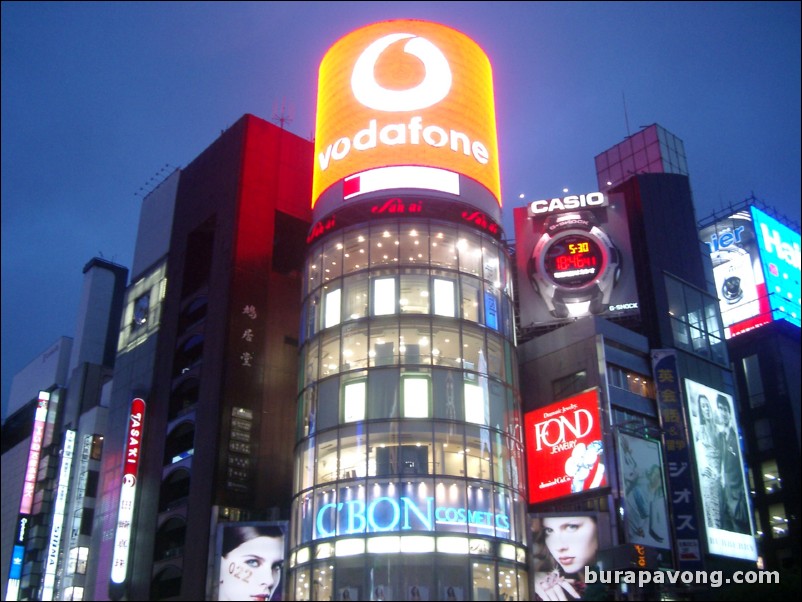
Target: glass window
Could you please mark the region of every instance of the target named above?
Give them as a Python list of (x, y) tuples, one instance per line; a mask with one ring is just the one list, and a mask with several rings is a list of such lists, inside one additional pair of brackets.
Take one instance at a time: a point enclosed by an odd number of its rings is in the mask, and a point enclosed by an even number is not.
[(459, 237), (456, 244), (459, 255), (459, 267), (460, 271), (469, 273), (478, 276), (482, 276), (482, 255), (481, 240), (475, 233), (463, 230), (459, 232)]
[(341, 289), (329, 290), (325, 291), (324, 312), (324, 328), (328, 328), (336, 325), (340, 323), (341, 307)]
[(429, 280), (427, 271), (421, 270), (414, 273), (405, 273), (401, 275), (400, 282), (400, 290), (399, 305), (401, 313), (406, 314), (429, 314)]
[(486, 286), (484, 293), (484, 323), (490, 328), (497, 330), (499, 329), (499, 312), (499, 300), (498, 291)]
[(345, 278), (344, 284), (344, 318), (346, 321), (359, 319), (368, 316), (369, 299), (368, 290), (368, 275), (364, 273)]
[(338, 372), (340, 367), (340, 334), (339, 329), (324, 335), (321, 341), (321, 377), (329, 376)]
[(399, 370), (395, 368), (372, 370), (368, 377), (368, 402), (367, 415), (369, 419), (376, 419), (397, 418), (399, 414)]
[(370, 364), (373, 366), (379, 366), (397, 364), (398, 362), (399, 347), (398, 342), (399, 335), (398, 330), (398, 323), (394, 320), (389, 321), (377, 322), (371, 325), (370, 332), (370, 347), (369, 352)]
[(772, 459), (762, 463), (761, 470), (764, 489), (766, 494), (771, 494), (781, 490), (782, 489), (782, 485), (776, 460)]
[(340, 236), (335, 236), (327, 239), (322, 258), (322, 267), (323, 271), (322, 275), (324, 283), (338, 278), (342, 273), (342, 260), (343, 244)]
[(496, 579), (495, 568), (491, 562), (486, 562), (476, 561), (472, 563), (472, 579), (473, 585), (472, 600), (496, 600)]
[(453, 268), (457, 268), (456, 239), (456, 229), (450, 226), (442, 226), (432, 225), (432, 229), (430, 238), (431, 264), (433, 266)]
[(308, 343), (304, 351), (304, 368), (303, 385), (306, 386), (310, 385), (318, 379), (319, 371), (319, 339), (316, 339)]
[(742, 363), (746, 382), (747, 392), (749, 399), (750, 407), (755, 408), (765, 405), (766, 400), (764, 386), (760, 370), (759, 360), (757, 355), (751, 355), (742, 359)]
[(366, 229), (359, 228), (345, 233), (343, 242), (344, 246), (343, 253), (343, 270), (345, 274), (355, 271), (368, 268), (369, 252), (368, 254), (369, 247), (366, 235)]
[(498, 247), (488, 241), (484, 241), (482, 250), (483, 256), (483, 275), (485, 280), (496, 289), (500, 289), (502, 285)]
[(465, 472), (464, 441), (464, 430), (462, 424), (449, 424), (445, 425), (439, 424), (435, 433), (435, 442), (433, 459), (435, 473), (445, 475), (464, 476)]
[(368, 350), (367, 325), (363, 324), (346, 324), (342, 329), (342, 370), (351, 370), (357, 368), (366, 368), (368, 363)]
[(352, 426), (347, 426), (340, 429), (340, 478), (359, 478), (367, 476), (367, 434), (363, 425), (356, 425)]
[(488, 374), (497, 378), (503, 381), (505, 378), (505, 360), (503, 344), (501, 339), (494, 335), (488, 333), (487, 342), (487, 352)]
[(306, 290), (311, 291), (315, 290), (321, 283), (321, 264), (322, 244), (314, 249), (310, 250), (307, 262), (307, 267)]
[(469, 320), (475, 322), (479, 322), (482, 292), (482, 283), (477, 279), (469, 276), (461, 275), (461, 306), (463, 319)]
[(318, 482), (330, 482), (336, 480), (338, 473), (338, 451), (337, 447), (338, 441), (338, 435), (337, 431), (332, 431), (318, 436), (317, 467), (318, 474), (317, 477)]
[(373, 315), (377, 316), (386, 315), (391, 315), (396, 313), (396, 279), (393, 277), (376, 278), (373, 282)]
[(396, 467), (391, 461), (391, 450), (394, 450), (399, 444), (397, 423), (375, 423), (371, 425), (369, 433), (368, 458), (368, 476), (388, 476), (396, 473)]
[(455, 290), (454, 281), (441, 278), (433, 278), (434, 304), (434, 314), (449, 317), (455, 317)]
[(487, 374), (488, 367), (483, 347), (484, 345), (484, 338), (481, 333), (472, 331), (466, 328), (463, 331), (463, 336), (462, 341), (464, 366), (466, 370), (474, 370), (483, 374)]
[(769, 505), (769, 519), (771, 527), (771, 537), (776, 538), (783, 538), (788, 537), (789, 533), (788, 528), (788, 521), (784, 505), (783, 503)]
[(370, 244), (371, 242), (370, 259), (371, 266), (396, 266), (398, 259), (398, 253), (400, 244), (396, 224), (378, 224), (371, 227)]
[(425, 223), (406, 223), (401, 226), (400, 246), (399, 253), (401, 262), (409, 264), (420, 264), (427, 265), (429, 260), (429, 244), (427, 227)]
[(474, 382), (464, 381), (464, 388), (465, 421), (485, 425), (488, 421), (488, 405), (487, 392), (485, 388)]
[(299, 461), (298, 460), (296, 482), (302, 490), (313, 486), (314, 482), (315, 455), (315, 437), (312, 437), (303, 443)]
[(339, 400), (340, 396), (339, 385), (339, 379), (335, 377), (324, 380), (319, 383), (318, 387), (317, 408), (315, 417), (317, 432), (337, 425), (340, 414), (339, 410), (340, 406)]
[(460, 367), (462, 356), (459, 330), (453, 327), (441, 325), (434, 321), (432, 334), (433, 342), (432, 354), (436, 365)]
[(353, 422), (365, 420), (366, 392), (366, 381), (364, 380), (346, 382), (343, 387), (343, 422)]
[(430, 415), (430, 402), (429, 377), (424, 374), (412, 374), (408, 373), (401, 376), (403, 403), (403, 418), (428, 418)]
[(765, 451), (770, 450), (774, 447), (770, 423), (768, 418), (762, 418), (754, 421), (754, 431), (757, 441), (757, 446), (759, 451)]
[(408, 321), (402, 323), (399, 344), (399, 351), (401, 355), (401, 361), (405, 364), (431, 364), (431, 352), (430, 325), (428, 320), (416, 320), (413, 322)]
[(463, 420), (464, 415), (463, 411), (462, 388), (454, 384), (462, 381), (462, 373), (454, 370), (435, 368), (433, 371), (433, 385), (434, 417), (447, 420)]

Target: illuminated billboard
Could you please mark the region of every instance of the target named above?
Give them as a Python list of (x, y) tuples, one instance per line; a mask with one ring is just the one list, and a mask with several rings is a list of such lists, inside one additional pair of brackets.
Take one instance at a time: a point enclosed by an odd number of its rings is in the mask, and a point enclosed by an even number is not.
[(333, 45), (322, 60), (319, 73), (312, 202), (314, 208), (323, 194), (335, 184), (343, 186), (338, 202), (372, 192), (402, 188), (416, 188), (460, 196), (463, 176), (479, 185), (500, 207), (501, 201), (492, 71), (488, 58), (478, 45), (462, 33), (443, 25), (415, 20), (394, 20), (372, 24), (348, 34)]
[(751, 330), (775, 320), (783, 319), (800, 326), (800, 235), (752, 205), (748, 210), (740, 211), (701, 230), (700, 237), (710, 251), (716, 288), (726, 339)]
[(764, 212), (752, 206), (751, 210), (762, 269), (773, 320), (784, 319), (800, 328), (800, 233), (792, 230)]
[(627, 539), (628, 543), (645, 545), (657, 548), (670, 549), (670, 537), (667, 501), (663, 476), (664, 475), (660, 442), (619, 432), (618, 437), (618, 462)]
[(529, 504), (560, 498), (607, 485), (605, 469), (603, 440), (600, 416), (598, 390), (595, 388), (530, 412), (525, 415), (526, 445), (528, 468)]
[(689, 409), (690, 434), (696, 458), (696, 470), (700, 491), (709, 553), (748, 560), (757, 560), (757, 550), (751, 522), (752, 515), (732, 396), (697, 382), (685, 379), (686, 398)]
[(289, 530), (287, 521), (261, 522), (241, 522), (221, 523), (217, 525), (217, 550), (218, 564), (217, 594), (209, 599), (224, 601), (247, 600), (283, 600), (284, 564), (287, 555)]
[(536, 600), (586, 600), (599, 599), (600, 588), (589, 585), (595, 581), (586, 581), (586, 572), (598, 574), (598, 567), (601, 562), (600, 553), (611, 550), (609, 532), (609, 513), (576, 512), (572, 513), (558, 513), (536, 514), (531, 517), (532, 545), (532, 554)]
[(539, 200), (514, 209), (516, 251), (521, 327), (525, 329), (573, 320), (584, 316), (597, 315), (608, 317), (639, 314), (638, 297), (626, 216), (626, 206), (622, 195), (608, 196), (600, 191), (586, 194)]
[(137, 397), (132, 402), (130, 411), (119, 505), (118, 520), (115, 532), (111, 577), (112, 584), (121, 584), (126, 581), (133, 529), (134, 507), (136, 498), (137, 482), (141, 445), (144, 427), (145, 401)]

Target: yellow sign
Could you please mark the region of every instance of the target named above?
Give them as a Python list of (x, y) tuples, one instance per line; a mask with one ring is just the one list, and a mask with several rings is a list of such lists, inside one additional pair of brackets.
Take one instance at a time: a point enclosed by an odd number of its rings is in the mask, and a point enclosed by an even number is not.
[(325, 55), (319, 71), (312, 206), (331, 185), (352, 174), (379, 167), (406, 165), (440, 168), (467, 176), (483, 185), (501, 203), (498, 151), (491, 65), (485, 53), (464, 34), (439, 24), (413, 20), (394, 20), (366, 26), (343, 37)]

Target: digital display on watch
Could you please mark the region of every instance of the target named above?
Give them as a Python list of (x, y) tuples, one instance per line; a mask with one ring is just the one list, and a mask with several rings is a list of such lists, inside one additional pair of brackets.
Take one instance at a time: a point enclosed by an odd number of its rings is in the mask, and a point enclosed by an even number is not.
[(546, 272), (552, 280), (562, 286), (571, 287), (579, 287), (587, 285), (595, 279), (604, 263), (604, 252), (601, 246), (594, 238), (580, 234), (571, 234), (560, 238), (555, 239), (546, 251), (544, 259), (544, 267)]

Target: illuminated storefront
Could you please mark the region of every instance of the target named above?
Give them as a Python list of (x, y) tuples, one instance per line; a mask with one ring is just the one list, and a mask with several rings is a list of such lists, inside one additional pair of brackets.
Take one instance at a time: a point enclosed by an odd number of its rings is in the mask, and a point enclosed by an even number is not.
[[(287, 585), (291, 597), (298, 600), (455, 599), (528, 599), (526, 560), (526, 497), (509, 256), (501, 238), (491, 67), (482, 51), (464, 35), (439, 25), (415, 21), (392, 21), (369, 26), (341, 39), (323, 60), (319, 95), (328, 105), (318, 108), (314, 216), (306, 259), (292, 527)], [(366, 130), (348, 134), (351, 120), (334, 120), (342, 84), (358, 87), (359, 63), (376, 51), (375, 64), (400, 60), (417, 48), (424, 68), (421, 85), (435, 106), (393, 105), (393, 93), (373, 105), (358, 95)], [(431, 68), (449, 70), (450, 88), (435, 93), (425, 85)], [(479, 89), (476, 112), (448, 110), (471, 98), (470, 89)], [(336, 159), (337, 178), (327, 174)]]

